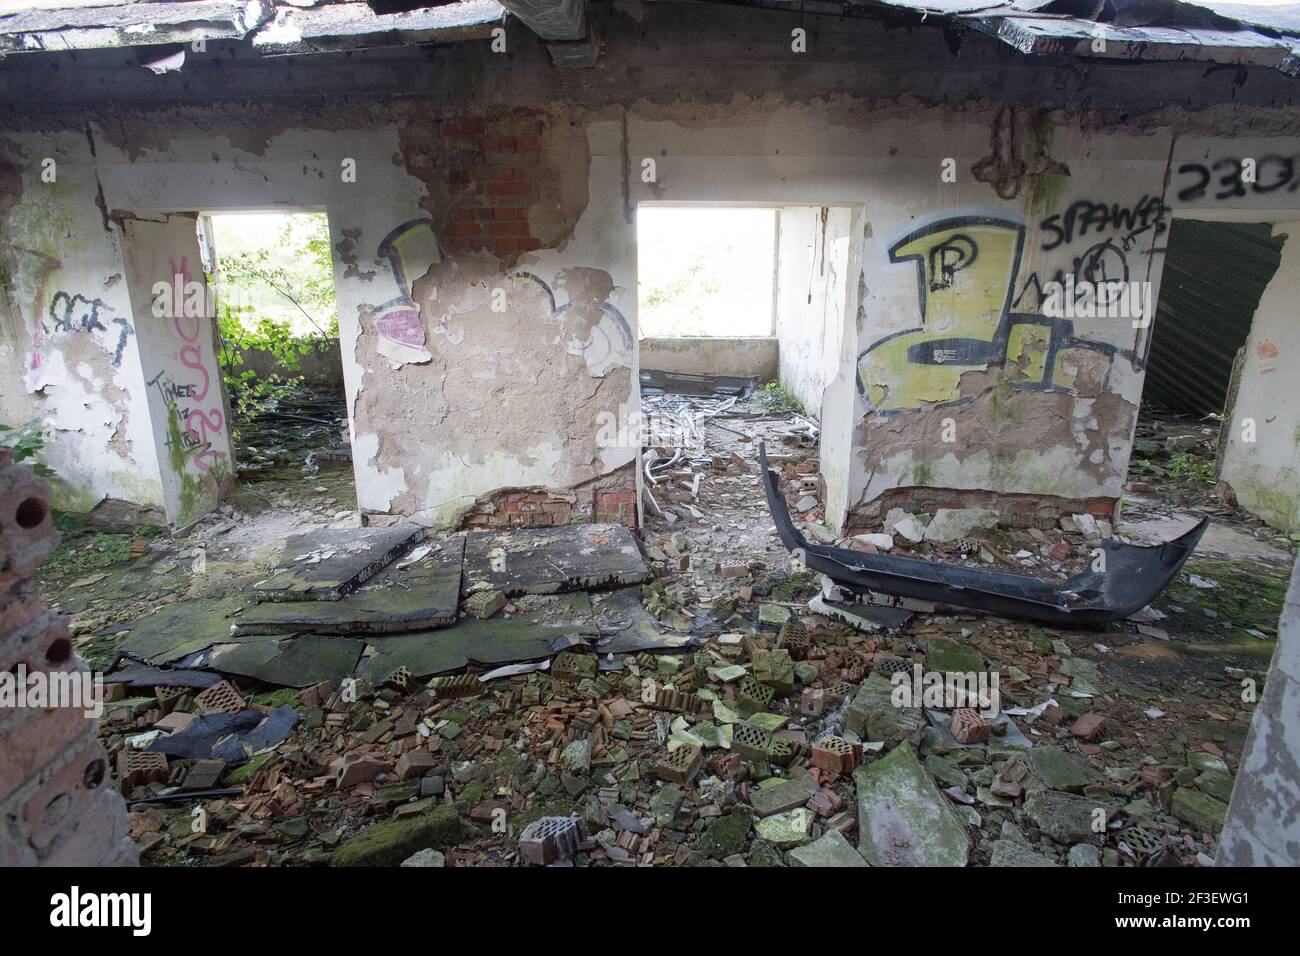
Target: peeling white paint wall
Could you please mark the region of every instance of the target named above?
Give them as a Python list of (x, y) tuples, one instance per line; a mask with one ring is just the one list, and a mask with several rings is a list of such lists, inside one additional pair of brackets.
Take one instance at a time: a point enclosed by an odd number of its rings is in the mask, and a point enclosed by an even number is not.
[(846, 207), (786, 207), (778, 211), (777, 289), (775, 330), (779, 341), (780, 382), (813, 416), (823, 417), (823, 390), (839, 369), (841, 343), (847, 309), (848, 266), (851, 237), (849, 230), (853, 211)]
[(1300, 531), (1300, 397), (1295, 386), (1295, 364), (1300, 358), (1300, 219), (1275, 224), (1274, 235), (1287, 235), (1277, 270), (1261, 297), (1245, 347), (1231, 425), (1227, 431), (1221, 478), (1231, 485), (1241, 505), (1275, 526), (1290, 531)]

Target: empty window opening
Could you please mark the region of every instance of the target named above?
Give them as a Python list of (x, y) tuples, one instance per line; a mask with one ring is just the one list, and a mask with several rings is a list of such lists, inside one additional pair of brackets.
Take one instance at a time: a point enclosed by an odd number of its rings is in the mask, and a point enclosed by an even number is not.
[(204, 214), (200, 228), (206, 267), (217, 292), (215, 298), (221, 343), (221, 366), (231, 408), (238, 471), (237, 504), (256, 511), (258, 505), (301, 504), (328, 517), (357, 507), (351, 460), (328, 221), (324, 212)]
[(774, 323), (775, 255), (777, 209), (768, 207), (686, 206), (642, 203), (637, 215), (639, 335), (643, 338), (668, 337), (737, 337), (772, 336)]

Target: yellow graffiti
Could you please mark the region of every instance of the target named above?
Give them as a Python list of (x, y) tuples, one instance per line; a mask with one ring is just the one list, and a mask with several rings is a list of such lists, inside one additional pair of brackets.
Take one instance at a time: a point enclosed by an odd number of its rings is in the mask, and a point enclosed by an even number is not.
[(1113, 346), (1076, 338), (1072, 321), (1033, 314), (1012, 314), (1010, 300), (1015, 288), (1025, 231), (1022, 223), (986, 216), (950, 218), (918, 229), (890, 247), (890, 261), (915, 263), (922, 325), (877, 340), (858, 357), (858, 382), (869, 410), (885, 414), (963, 402), (960, 385), (963, 373), (1014, 363), (1013, 388), (1068, 390), (1074, 386), (1078, 362), (1066, 359), (1069, 350), (1093, 352), (1107, 368), (1115, 353), (1132, 355)]

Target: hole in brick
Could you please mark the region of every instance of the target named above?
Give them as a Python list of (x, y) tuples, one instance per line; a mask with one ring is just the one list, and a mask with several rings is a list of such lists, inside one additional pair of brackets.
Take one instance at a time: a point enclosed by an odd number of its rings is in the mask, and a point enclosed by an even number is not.
[(96, 759), (86, 766), (83, 772), (83, 785), (88, 789), (94, 789), (101, 785), (106, 778), (107, 770), (107, 766), (105, 761), (101, 759)]
[(67, 638), (59, 638), (52, 642), (46, 652), (46, 662), (52, 665), (60, 665), (68, 661), (72, 654), (73, 648), (71, 640)]
[(56, 826), (65, 818), (72, 808), (72, 798), (66, 793), (55, 796), (45, 807), (43, 811), (43, 824), (47, 827)]
[(33, 497), (26, 499), (20, 503), (15, 513), (15, 519), (20, 528), (31, 529), (37, 527), (45, 520), (48, 510), (46, 503), (40, 499)]

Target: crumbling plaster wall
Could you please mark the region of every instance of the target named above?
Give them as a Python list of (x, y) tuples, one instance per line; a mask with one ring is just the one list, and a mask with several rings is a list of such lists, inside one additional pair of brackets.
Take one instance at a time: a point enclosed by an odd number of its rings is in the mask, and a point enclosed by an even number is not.
[[(995, 506), (1014, 524), (1055, 520), (1043, 499), (1112, 515), (1122, 494), (1152, 329), (1143, 311), (1157, 300), (1170, 209), (1196, 203), (1197, 163), (1241, 154), (1239, 138), (1181, 139), (1167, 129), (1130, 124), (1114, 132), (1076, 117), (995, 107), (956, 110), (865, 107), (847, 97), (794, 105), (773, 96), (766, 102), (737, 99), (730, 107), (635, 105), (627, 118), (631, 200), (844, 204), (859, 211), (850, 246), (852, 299), (836, 374), (824, 392), (822, 454), (828, 520), (839, 527), (877, 525), (889, 507)], [(1068, 278), (1078, 283), (1122, 280), (1136, 285), (1128, 302), (1090, 316), (1082, 299), (1057, 318), (1046, 315), (1047, 284)], [(1295, 156), (1296, 139), (1251, 140), (1253, 155)], [(1288, 187), (1289, 166), (1278, 161), (1268, 166), (1268, 189)], [(655, 159), (654, 181), (641, 181), (642, 158)], [(1263, 199), (1248, 185), (1246, 205)], [(953, 182), (940, 175), (950, 159)], [(1213, 172), (1216, 185), (1229, 165)]]
[(1300, 218), (1275, 224), (1274, 235), (1287, 235), (1277, 272), (1263, 293), (1246, 344), (1232, 420), (1225, 432), (1221, 478), (1233, 488), (1239, 503), (1274, 526), (1293, 532), (1300, 531), (1300, 396), (1296, 393), (1294, 364), (1300, 349)]
[[(328, 210), (336, 258), (336, 290), (359, 501), (364, 511), (414, 515), (436, 525), (455, 526), (481, 500), (503, 489), (530, 488), (573, 498), (578, 518), (596, 519), (600, 490), (619, 485), (614, 508), (635, 521), (635, 440), (618, 428), (618, 410), (634, 406), (634, 329), (617, 307), (634, 280), (594, 268), (609, 245), (601, 222), (623, 215), (620, 189), (601, 202), (587, 203), (588, 168), (604, 176), (621, 161), (617, 121), (593, 131), (594, 157), (585, 130), (549, 133), (549, 117), (527, 113), (538, 132), (538, 149), (520, 147), (524, 170), (491, 166), (502, 177), (527, 180), (527, 195), (507, 192), (504, 205), (460, 206), (457, 193), (491, 194), (491, 186), (448, 175), (459, 149), (474, 177), (487, 162), (476, 126), (399, 103), (374, 126), (347, 127), (345, 116), (318, 114), (307, 121), (326, 128), (294, 128), (290, 111), (258, 110), (256, 122), (224, 106), (158, 110), (97, 137), (96, 152), (60, 170), (60, 194), (47, 196), (44, 238), (39, 244), (21, 221), (15, 242), (75, 262), (66, 285), (99, 290), (121, 282), (120, 229), (105, 222), (104, 211), (146, 218), (168, 212), (294, 208)], [(85, 471), (68, 474), (78, 486), (135, 500), (157, 500), (160, 492), (104, 485), (102, 464), (91, 458)], [(32, 361), (47, 370), (62, 369), (63, 350), (51, 350), (28, 312), (23, 327)], [(48, 311), (52, 290), (44, 276), (20, 274), (18, 297)], [(133, 377), (114, 397), (124, 407), (145, 393), (133, 344), (127, 343)], [(75, 231), (90, 232), (104, 251), (72, 257), (67, 241)], [(77, 453), (60, 431), (55, 465)], [(48, 150), (48, 136), (28, 136), (28, 152)], [(107, 432), (85, 443), (99, 455), (110, 442)], [(145, 412), (141, 446), (153, 450)], [(157, 459), (135, 470), (157, 476)], [(128, 415), (98, 412), (111, 424)], [(131, 305), (124, 300), (113, 307), (128, 317)], [(96, 369), (73, 366), (73, 373), (90, 376)], [(498, 221), (501, 211), (519, 219)]]
[(107, 496), (161, 506), (162, 495), (130, 305), (123, 276), (119, 233), (107, 223), (99, 198), (93, 136), (83, 129), (51, 134), (7, 134), (0, 136), (0, 342), (0, 421), (16, 426), (34, 419), (53, 436), (42, 457), (57, 474), (55, 502), (61, 507), (86, 510)]
[[(1037, 285), (1082, 259), (1138, 277), (1158, 277), (1159, 257), (1149, 255), (1156, 229), (1101, 230), (1094, 221), (1066, 237), (1041, 223), (1079, 200), (1140, 208), (1150, 220), (1162, 190), (1169, 137), (1088, 135), (1062, 128), (1051, 146), (1014, 159), (1036, 169), (1005, 201), (971, 171), (996, 176), (984, 163), (1004, 121), (999, 110), (864, 109), (847, 100), (795, 105), (776, 100), (735, 104), (728, 110), (639, 107), (628, 117), (629, 153), (635, 170), (642, 156), (656, 159), (656, 182), (633, 181), (632, 200), (745, 201), (858, 207), (850, 249), (851, 274), (837, 372), (826, 387), (822, 454), (829, 520), (843, 525), (851, 512), (895, 489), (922, 485), (1076, 497), (1119, 496), (1141, 385), (1141, 365), (1132, 358), (1144, 335), (1125, 319), (1075, 323), (1068, 336), (1045, 336), (1037, 324), (1008, 337), (1012, 308), (1038, 312)], [(949, 292), (922, 317), (916, 261), (890, 261), (899, 239), (920, 231), (917, 247), (901, 251), (928, 261), (932, 248), (953, 237), (979, 247), (938, 251), (936, 261), (956, 269), (930, 293)], [(909, 361), (907, 347), (956, 336), (981, 343), (980, 359), (927, 365)], [(984, 258), (970, 286), (951, 281), (963, 271), (962, 254)], [(1038, 153), (1084, 157), (1069, 177)], [(956, 183), (941, 180), (941, 162), (955, 159)], [(944, 443), (939, 432), (946, 417), (955, 421), (954, 441)], [(1087, 258), (1089, 248), (1109, 243)]]

